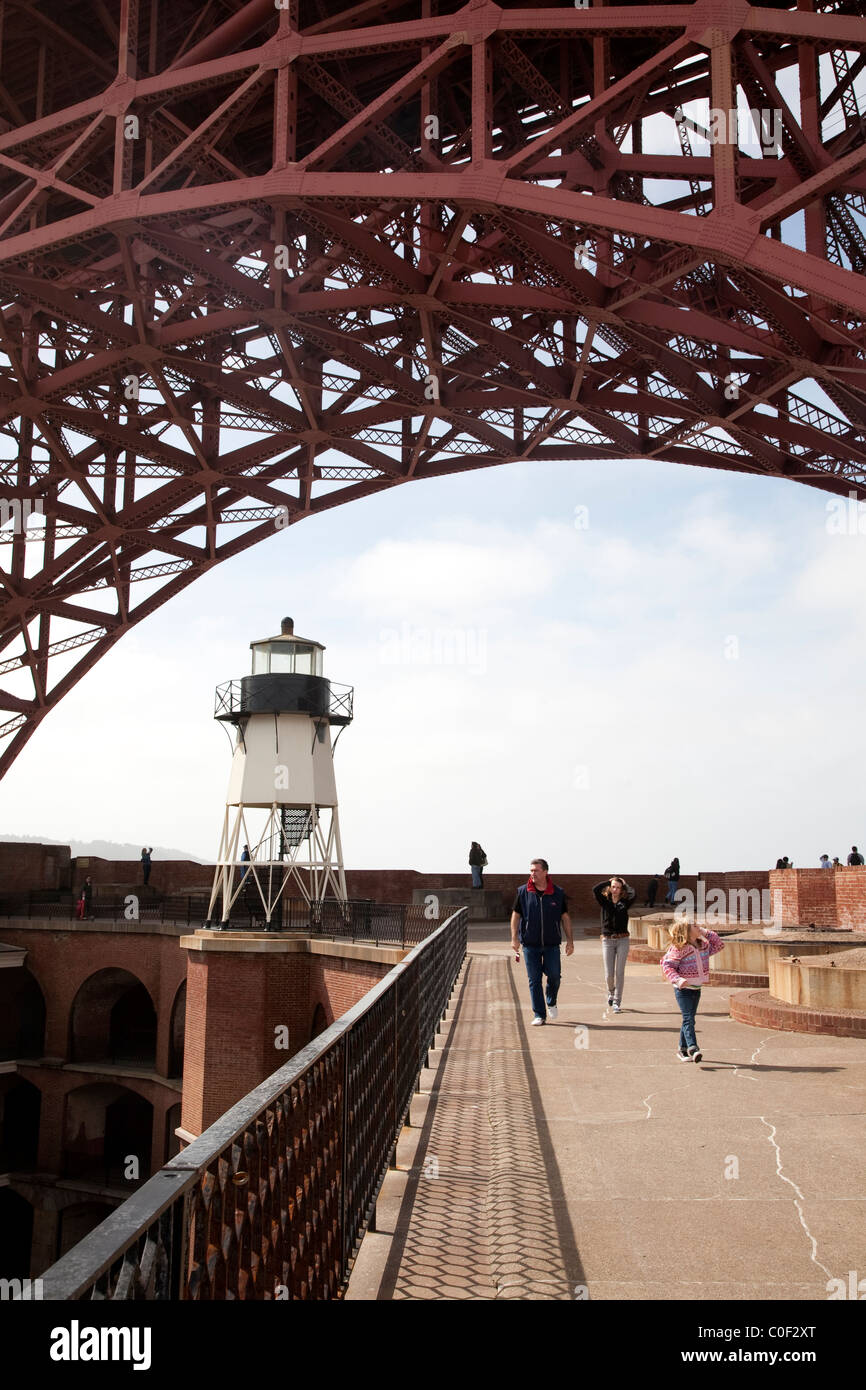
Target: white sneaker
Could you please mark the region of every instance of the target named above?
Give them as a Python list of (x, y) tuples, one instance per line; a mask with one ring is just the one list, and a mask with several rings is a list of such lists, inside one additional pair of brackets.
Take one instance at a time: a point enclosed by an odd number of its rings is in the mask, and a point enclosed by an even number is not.
[(558, 1007), (555, 1005), (548, 1005), (548, 1016), (551, 1020), (555, 1021), (558, 1017)]
[(532, 1020), (531, 1026), (539, 1026), (544, 1025), (545, 1021), (542, 1017), (538, 1016), (534, 1016)]
[(615, 1013), (621, 1013), (621, 1008), (618, 1003), (614, 1002), (611, 1010)]

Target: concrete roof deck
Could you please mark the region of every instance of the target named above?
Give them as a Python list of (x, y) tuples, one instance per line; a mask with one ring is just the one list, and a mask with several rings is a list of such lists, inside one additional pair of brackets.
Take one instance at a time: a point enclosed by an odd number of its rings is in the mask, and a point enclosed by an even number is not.
[(726, 987), (705, 988), (696, 1025), (705, 1061), (681, 1064), (675, 1055), (680, 1019), (672, 991), (657, 966), (629, 964), (621, 1015), (607, 1010), (599, 940), (577, 936), (574, 956), (564, 958), (558, 1021), (533, 1029), (524, 963), (515, 964), (505, 927), (470, 927), (470, 952), (419, 1093), (379, 1199), (376, 1230), (365, 1235), (346, 1294), (352, 1300), (828, 1300), (828, 1280), (866, 1269), (866, 1172), (862, 1143), (866, 1088), (866, 1041), (761, 1030), (729, 1019)]

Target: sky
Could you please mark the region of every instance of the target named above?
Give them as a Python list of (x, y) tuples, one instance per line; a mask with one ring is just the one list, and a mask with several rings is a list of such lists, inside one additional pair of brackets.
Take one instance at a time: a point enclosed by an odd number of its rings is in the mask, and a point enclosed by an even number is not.
[(683, 872), (767, 867), (784, 853), (804, 867), (866, 841), (863, 794), (866, 547), (866, 510), (794, 483), (663, 462), (515, 463), (397, 487), (293, 525), (206, 575), (127, 635), (44, 721), (0, 786), (0, 839), (6, 833), (168, 845), (211, 860), (217, 850), (230, 762), (230, 739), (213, 718), (214, 686), (249, 671), (249, 641), (275, 634), (287, 614), (300, 634), (325, 644), (325, 675), (355, 687), (355, 721), (340, 737), (335, 756), (346, 867), (465, 871), (470, 840), (482, 842), (492, 872), (521, 872), (534, 854), (548, 858), (552, 872), (651, 873), (678, 854)]

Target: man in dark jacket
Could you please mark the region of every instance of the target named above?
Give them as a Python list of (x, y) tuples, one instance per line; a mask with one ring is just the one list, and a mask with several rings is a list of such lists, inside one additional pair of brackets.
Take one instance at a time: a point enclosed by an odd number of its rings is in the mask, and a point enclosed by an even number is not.
[[(558, 1017), (557, 999), (561, 976), (560, 948), (563, 930), (566, 938), (566, 956), (573, 954), (573, 934), (564, 890), (555, 884), (549, 876), (547, 860), (536, 858), (531, 861), (529, 881), (517, 889), (511, 917), (511, 946), (518, 956), (522, 945), (526, 964), (533, 1013), (532, 1026), (543, 1025), (548, 1015), (553, 1022)], [(547, 990), (542, 988), (542, 975), (547, 977)]]

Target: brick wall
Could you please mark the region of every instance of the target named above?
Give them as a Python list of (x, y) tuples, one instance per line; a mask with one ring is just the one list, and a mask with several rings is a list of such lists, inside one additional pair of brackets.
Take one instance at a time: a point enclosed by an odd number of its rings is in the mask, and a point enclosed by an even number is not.
[(811, 923), (819, 927), (836, 927), (860, 930), (866, 929), (866, 866), (832, 869), (803, 869), (773, 870), (769, 875), (771, 893), (778, 890), (782, 895), (782, 921), (788, 925), (807, 925)]
[[(349, 898), (370, 899), (385, 903), (411, 903), (416, 888), (434, 893), (441, 888), (470, 888), (471, 876), (467, 865), (465, 872), (453, 873), (421, 872), (409, 869), (345, 870)], [(93, 856), (71, 860), (72, 884), (77, 888), (89, 874), (98, 896), (100, 887), (107, 893), (134, 888), (141, 883), (141, 869), (139, 860), (114, 861)], [(213, 867), (180, 860), (172, 861), (154, 859), (149, 885), (161, 893), (205, 892), (211, 890)], [(565, 889), (571, 899), (573, 915), (578, 918), (594, 918), (598, 911), (590, 889), (606, 874), (599, 872), (577, 874), (561, 872), (552, 864), (552, 875)], [(701, 873), (708, 887), (720, 887), (727, 891), (735, 887), (763, 889), (768, 886), (767, 870)], [(528, 870), (517, 868), (510, 872), (496, 873), (484, 872), (485, 888), (501, 891), (503, 917), (509, 915), (516, 887), (527, 878)], [(637, 903), (643, 904), (650, 873), (625, 873), (624, 877), (638, 890)], [(681, 877), (680, 885), (695, 892), (696, 876), (692, 874)], [(668, 884), (661, 879), (656, 901), (663, 899)], [(19, 886), (23, 889), (33, 885), (23, 880)], [(0, 845), (0, 850), (24, 848)]]
[[(321, 1004), (328, 1024), (343, 1014), (392, 968), (388, 960), (371, 961), (297, 951), (266, 953), (251, 950), (213, 951), (190, 949), (187, 982), (187, 1026), (184, 1061), (182, 1127), (196, 1136), (309, 1043), (316, 1006)], [(288, 1036), (276, 1033), (284, 1026)]]
[[(78, 888), (87, 876), (91, 877), (97, 896), (101, 887), (109, 896), (112, 891), (119, 892), (123, 889), (135, 889), (143, 884), (141, 862), (137, 859), (116, 861), (93, 856), (80, 856), (71, 860), (73, 886)], [(148, 886), (162, 893), (204, 892), (211, 890), (214, 868), (184, 860), (163, 860), (153, 858)]]
[(833, 874), (836, 903), (836, 921), (840, 927), (850, 927), (856, 930), (866, 930), (866, 865), (834, 869)]
[(308, 1010), (310, 1027), (317, 1005), (321, 1004), (326, 1020), (329, 1025), (356, 1004), (383, 976), (391, 967), (384, 967), (376, 962), (332, 958), (327, 956), (316, 955), (310, 958)]
[(42, 890), (63, 891), (71, 886), (71, 865), (69, 846), (28, 843), (0, 842), (0, 892), (24, 892)]

